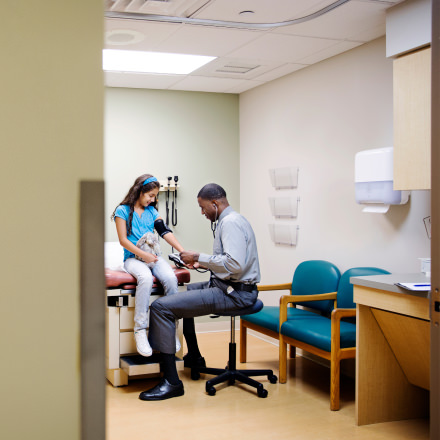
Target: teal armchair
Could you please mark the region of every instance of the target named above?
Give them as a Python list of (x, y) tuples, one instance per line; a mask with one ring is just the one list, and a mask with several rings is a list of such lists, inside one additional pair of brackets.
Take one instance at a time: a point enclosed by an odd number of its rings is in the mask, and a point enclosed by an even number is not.
[[(336, 292), (325, 295), (312, 295), (308, 297), (309, 305), (316, 301), (322, 304), (323, 297), (327, 296), (332, 299), (336, 299), (336, 303), (329, 317), (316, 314), (312, 316), (299, 314), (295, 315), (289, 314), (290, 304), (304, 304), (304, 296), (292, 295), (286, 295), (280, 298), (280, 324), (279, 351), (280, 383), (285, 383), (287, 379), (287, 345), (300, 348), (308, 352), (330, 361), (330, 410), (339, 410), (340, 364), (341, 359), (356, 358), (356, 326), (355, 322), (356, 310), (353, 300), (353, 287), (350, 281), (350, 277), (384, 274), (390, 273), (379, 268), (369, 267), (351, 268), (341, 275)], [(342, 319), (350, 318), (348, 322)]]
[[(312, 303), (308, 301), (309, 295), (314, 295), (325, 294), (336, 291), (340, 277), (340, 272), (336, 266), (328, 261), (320, 260), (308, 260), (299, 264), (296, 269), (291, 283), (258, 286), (258, 291), (273, 291), (288, 290), (296, 297), (303, 298), (299, 303), (292, 303), (290, 307), (286, 307), (285, 320), (289, 320), (295, 317), (300, 317), (304, 319), (315, 316), (316, 313), (327, 315), (331, 313), (336, 295), (334, 292), (331, 296), (324, 296), (322, 301), (315, 301)], [(240, 362), (246, 362), (247, 358), (247, 328), (279, 340), (280, 315), (280, 307), (276, 306), (265, 306), (260, 312), (250, 315), (245, 315), (240, 318)], [(298, 305), (302, 305), (313, 308), (314, 312), (295, 307)], [(295, 355), (295, 348), (293, 347), (290, 354), (293, 358)]]

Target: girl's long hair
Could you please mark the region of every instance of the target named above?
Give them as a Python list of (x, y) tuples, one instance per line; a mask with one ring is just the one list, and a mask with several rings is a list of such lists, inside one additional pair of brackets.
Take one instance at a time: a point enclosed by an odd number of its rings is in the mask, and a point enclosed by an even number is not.
[[(129, 216), (127, 224), (127, 236), (131, 234), (132, 226), (132, 222), (134, 210), (134, 206), (141, 195), (152, 190), (156, 188), (160, 189), (160, 185), (158, 181), (151, 182), (143, 186), (144, 181), (149, 178), (154, 176), (150, 174), (145, 174), (140, 176), (136, 179), (134, 183), (123, 200), (115, 209), (111, 216), (111, 220), (114, 220), (117, 207), (121, 205), (128, 205), (130, 209)], [(156, 208), (157, 202), (157, 198), (154, 203), (149, 205)]]

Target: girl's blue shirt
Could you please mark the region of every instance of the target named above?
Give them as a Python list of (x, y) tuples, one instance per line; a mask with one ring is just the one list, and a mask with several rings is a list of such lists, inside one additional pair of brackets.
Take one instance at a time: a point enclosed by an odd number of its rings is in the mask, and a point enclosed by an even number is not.
[[(135, 211), (133, 212), (132, 225), (132, 230), (130, 235), (127, 235), (128, 240), (132, 242), (135, 245), (140, 238), (147, 232), (154, 232), (154, 222), (159, 216), (158, 211), (152, 206), (147, 206), (140, 217)], [(128, 220), (130, 211), (130, 207), (127, 205), (119, 205), (115, 212), (115, 217), (119, 217), (126, 221), (128, 228)], [(133, 258), (136, 256), (124, 248), (124, 261), (129, 258)]]

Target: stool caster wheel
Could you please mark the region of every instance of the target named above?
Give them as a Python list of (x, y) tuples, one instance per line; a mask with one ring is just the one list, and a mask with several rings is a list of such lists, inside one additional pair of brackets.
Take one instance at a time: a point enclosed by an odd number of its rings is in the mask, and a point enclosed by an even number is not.
[(200, 374), (198, 370), (192, 369), (191, 370), (191, 379), (195, 381), (195, 380), (199, 380), (200, 378)]
[(269, 380), (271, 384), (273, 384), (277, 383), (277, 376), (275, 375), (273, 375), (269, 377)]
[(262, 398), (266, 398), (268, 395), (268, 391), (266, 389), (262, 388), (258, 388), (257, 391), (258, 397)]
[(213, 396), (216, 394), (216, 389), (214, 387), (210, 387), (206, 390), (208, 394), (208, 395)]

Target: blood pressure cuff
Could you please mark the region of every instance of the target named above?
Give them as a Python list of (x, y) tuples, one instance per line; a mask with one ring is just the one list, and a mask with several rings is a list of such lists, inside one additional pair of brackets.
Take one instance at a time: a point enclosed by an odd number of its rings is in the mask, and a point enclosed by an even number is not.
[(166, 225), (162, 219), (157, 219), (154, 223), (154, 227), (160, 236), (162, 237), (166, 234), (168, 233), (172, 233), (172, 230)]

